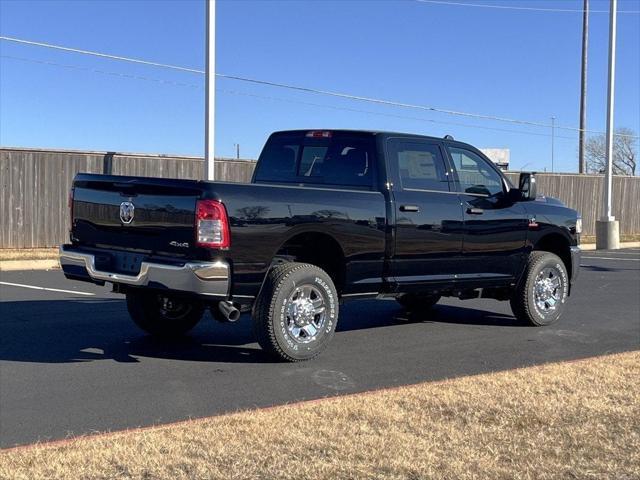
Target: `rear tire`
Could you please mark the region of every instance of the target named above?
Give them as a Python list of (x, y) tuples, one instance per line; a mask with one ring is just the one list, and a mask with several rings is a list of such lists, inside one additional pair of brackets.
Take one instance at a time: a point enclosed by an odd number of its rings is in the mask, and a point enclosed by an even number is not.
[(253, 311), (253, 322), (254, 332), (261, 347), (269, 353), (285, 361), (293, 362), (311, 359), (323, 351), (328, 345), (334, 334), (338, 317), (338, 295), (334, 283), (327, 273), (317, 266), (301, 263), (288, 263), (273, 268), (268, 274)]
[(201, 320), (204, 310), (204, 306), (196, 300), (189, 300), (165, 294), (142, 290), (140, 291), (130, 291), (126, 294), (127, 308), (132, 319), (137, 326), (151, 335), (166, 338), (182, 336), (194, 327)]
[(431, 308), (441, 299), (441, 295), (426, 295), (404, 294), (396, 298), (396, 301), (406, 309), (411, 312), (418, 311), (424, 311)]
[(530, 254), (526, 269), (510, 301), (511, 306), (514, 316), (523, 322), (535, 326), (543, 326), (551, 324), (558, 320), (564, 311), (568, 294), (569, 280), (566, 268), (562, 260), (553, 253), (541, 251), (534, 251)]

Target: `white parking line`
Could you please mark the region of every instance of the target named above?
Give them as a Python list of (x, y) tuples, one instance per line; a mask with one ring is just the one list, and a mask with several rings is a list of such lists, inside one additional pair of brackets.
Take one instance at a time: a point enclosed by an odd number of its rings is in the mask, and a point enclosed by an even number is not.
[(8, 282), (1, 282), (0, 280), (0, 285), (4, 285), (9, 286), (25, 288), (38, 290), (42, 290), (54, 292), (58, 292), (89, 296), (94, 296), (94, 293), (74, 291), (61, 289), (49, 288), (30, 285), (12, 283)]
[(590, 256), (582, 256), (582, 259), (603, 259), (607, 260), (628, 261), (640, 261), (640, 258), (626, 258), (610, 257)]
[[(639, 252), (617, 251), (604, 251), (600, 253), (602, 253), (618, 255), (633, 255), (637, 256), (640, 255), (640, 250)], [(591, 251), (594, 253), (596, 253), (595, 251)], [(590, 252), (586, 253), (588, 254), (592, 253)]]

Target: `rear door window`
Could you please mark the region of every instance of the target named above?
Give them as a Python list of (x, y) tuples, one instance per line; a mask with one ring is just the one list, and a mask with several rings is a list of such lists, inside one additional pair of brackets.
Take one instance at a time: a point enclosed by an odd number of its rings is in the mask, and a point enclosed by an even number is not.
[(424, 142), (417, 140), (395, 138), (388, 141), (389, 159), (393, 168), (397, 169), (397, 175), (404, 190), (450, 191), (446, 165), (440, 148), (437, 143)]

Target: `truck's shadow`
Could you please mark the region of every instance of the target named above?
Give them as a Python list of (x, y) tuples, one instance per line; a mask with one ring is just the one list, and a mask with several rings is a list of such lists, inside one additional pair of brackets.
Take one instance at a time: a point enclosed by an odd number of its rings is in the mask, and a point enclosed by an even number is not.
[[(212, 320), (208, 313), (188, 337), (172, 341), (161, 341), (146, 335), (136, 328), (129, 318), (123, 301), (118, 299), (0, 302), (0, 360), (24, 362), (58, 363), (109, 360), (120, 362), (138, 362), (138, 357), (144, 357), (193, 361), (242, 363), (265, 363), (275, 361), (263, 352), (255, 342), (249, 316), (244, 314), (236, 324), (221, 324)], [(513, 318), (491, 312), (441, 304), (430, 312), (408, 314), (393, 302), (361, 301), (343, 305), (337, 332), (393, 326), (406, 322), (429, 322), (499, 326), (515, 326)]]
[(507, 315), (495, 312), (448, 305), (437, 305), (427, 311), (417, 311), (413, 312), (401, 311), (395, 316), (396, 320), (414, 323), (423, 322), (468, 325), (502, 327), (520, 327), (527, 326), (511, 315)]
[(597, 265), (581, 265), (582, 269), (595, 272), (612, 272), (629, 271), (633, 271), (638, 269), (629, 268), (625, 268), (613, 267)]

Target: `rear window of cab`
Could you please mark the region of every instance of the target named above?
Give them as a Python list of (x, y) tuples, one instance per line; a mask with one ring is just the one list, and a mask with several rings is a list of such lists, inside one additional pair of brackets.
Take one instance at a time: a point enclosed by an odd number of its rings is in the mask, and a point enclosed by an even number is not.
[(312, 131), (296, 135), (273, 135), (267, 142), (260, 156), (254, 178), (255, 182), (318, 184), (333, 186), (369, 188), (374, 185), (375, 170), (374, 141), (373, 136), (360, 136), (321, 131)]

